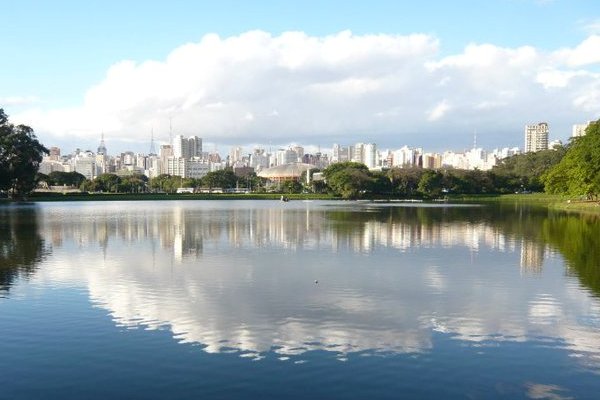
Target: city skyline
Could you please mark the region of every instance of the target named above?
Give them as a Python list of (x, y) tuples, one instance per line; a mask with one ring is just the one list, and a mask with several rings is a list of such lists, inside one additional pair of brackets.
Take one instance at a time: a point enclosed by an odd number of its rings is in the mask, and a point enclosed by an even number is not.
[[(157, 2), (104, 2), (102, 6), (63, 0), (51, 5), (27, 0), (4, 9), (8, 23), (1, 28), (12, 62), (0, 66), (4, 80), (0, 92), (0, 105), (14, 122), (30, 125), (45, 145), (64, 147), (75, 142), (83, 148), (95, 148), (102, 133), (115, 151), (148, 152), (151, 134), (157, 145), (169, 142), (170, 133), (203, 137), (205, 148), (224, 153), (229, 146), (280, 147), (295, 143), (324, 148), (334, 143), (374, 142), (382, 148), (423, 147), (435, 151), (470, 148), (474, 131), (482, 148), (523, 146), (522, 125), (544, 121), (550, 125), (550, 139), (567, 141), (572, 125), (599, 118), (600, 103), (600, 5), (585, 1), (496, 0), (483, 6), (468, 0), (450, 3), (381, 1), (369, 2), (279, 2), (264, 1), (242, 4), (232, 1), (213, 3), (184, 1), (168, 5)], [(26, 18), (31, 24), (18, 24)]]

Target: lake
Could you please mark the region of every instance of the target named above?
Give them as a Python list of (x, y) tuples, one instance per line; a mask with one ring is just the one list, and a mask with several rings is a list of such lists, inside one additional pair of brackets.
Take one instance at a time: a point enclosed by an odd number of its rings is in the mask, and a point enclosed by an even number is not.
[(0, 395), (1, 399), (212, 398), (315, 398), (371, 399), (378, 398), (479, 398), (542, 399), (597, 398), (600, 388), (600, 217), (561, 213), (526, 205), (474, 205), (383, 203), (328, 201), (239, 201), (60, 202), (0, 206)]

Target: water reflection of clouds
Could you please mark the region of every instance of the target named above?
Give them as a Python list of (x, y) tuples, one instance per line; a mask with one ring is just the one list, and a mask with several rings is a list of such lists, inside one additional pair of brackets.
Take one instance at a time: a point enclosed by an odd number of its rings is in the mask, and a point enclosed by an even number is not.
[[(60, 258), (60, 264), (39, 272), (38, 277), (87, 285), (93, 304), (108, 310), (115, 322), (125, 327), (169, 328), (178, 341), (202, 344), (209, 353), (234, 350), (257, 355), (273, 349), (284, 357), (317, 349), (343, 353), (358, 351), (424, 352), (431, 349), (433, 332), (441, 332), (471, 343), (506, 340), (521, 341), (547, 337), (564, 342), (564, 348), (595, 366), (600, 359), (599, 302), (565, 276), (559, 258), (544, 259), (545, 246), (532, 241), (520, 242), (504, 234), (498, 227), (479, 221), (444, 221), (425, 224), (392, 216), (361, 219), (345, 212), (337, 215), (313, 205), (293, 208), (265, 207), (254, 209), (206, 209), (183, 206), (145, 210), (106, 210), (101, 214), (55, 218), (50, 214), (44, 223), (43, 235), (55, 241), (54, 257)], [(538, 272), (532, 277), (522, 276), (523, 265)], [(356, 263), (356, 251), (370, 254)], [(475, 262), (468, 258), (473, 251), (478, 254)], [(431, 263), (433, 258), (444, 263)]]

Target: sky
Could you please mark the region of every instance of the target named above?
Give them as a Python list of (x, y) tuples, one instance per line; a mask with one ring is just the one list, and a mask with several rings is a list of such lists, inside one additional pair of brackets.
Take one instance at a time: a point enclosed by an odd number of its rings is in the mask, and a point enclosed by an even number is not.
[(472, 147), (475, 134), (478, 146), (487, 148), (523, 146), (525, 124), (545, 121), (550, 124), (550, 139), (568, 140), (572, 125), (600, 118), (600, 0), (574, 0), (336, 1), (231, 1), (66, 1), (0, 0), (2, 49), (0, 61), (0, 104), (12, 122), (32, 126), (43, 145), (61, 147), (64, 154), (78, 148), (95, 150), (103, 133), (109, 153), (125, 151), (148, 152), (152, 135), (157, 145), (168, 142), (170, 135), (202, 136), (207, 151), (226, 152), (231, 145), (244, 147), (248, 153), (256, 146), (277, 148), (297, 144), (310, 148), (330, 149), (332, 144), (377, 143), (379, 150), (422, 146), (425, 151), (462, 150)]

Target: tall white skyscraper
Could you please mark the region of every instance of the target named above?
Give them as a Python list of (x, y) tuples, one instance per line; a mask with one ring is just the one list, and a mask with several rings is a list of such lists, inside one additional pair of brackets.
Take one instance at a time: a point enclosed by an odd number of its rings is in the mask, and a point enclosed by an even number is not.
[(535, 152), (548, 149), (548, 138), (549, 132), (548, 123), (543, 122), (536, 124), (529, 124), (525, 126), (525, 152)]
[(374, 168), (378, 166), (378, 156), (377, 147), (375, 143), (364, 144), (363, 151), (363, 163), (369, 168)]

